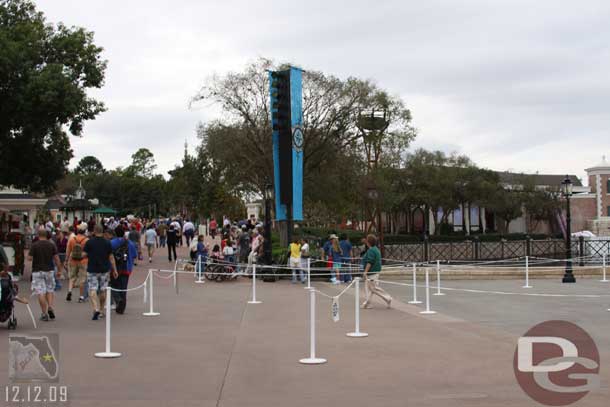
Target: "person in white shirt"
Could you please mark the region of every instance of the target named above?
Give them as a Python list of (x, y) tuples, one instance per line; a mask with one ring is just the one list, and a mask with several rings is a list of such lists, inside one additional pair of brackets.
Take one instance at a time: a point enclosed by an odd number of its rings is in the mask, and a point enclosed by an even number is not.
[(157, 234), (152, 224), (150, 226), (149, 224), (145, 233), (145, 243), (147, 247), (149, 259), (149, 263), (153, 262), (152, 261), (152, 257), (154, 253), (156, 245), (157, 245)]
[(194, 237), (195, 227), (193, 223), (189, 220), (187, 220), (184, 224), (182, 231), (183, 231), (183, 234), (186, 238), (186, 245), (190, 247), (190, 243), (191, 241)]
[(248, 264), (247, 273), (250, 273), (252, 266), (256, 263), (259, 250), (261, 247), (264, 240), (263, 236), (261, 234), (258, 228), (253, 231), (251, 247), (251, 251), (248, 257)]
[(61, 231), (65, 233), (68, 233), (70, 228), (71, 224), (68, 219), (69, 218), (65, 217), (64, 220), (61, 225)]
[(306, 239), (302, 238), (301, 241), (301, 269), (306, 273), (307, 273), (308, 267), (308, 260), (310, 256), (310, 250), (309, 245)]

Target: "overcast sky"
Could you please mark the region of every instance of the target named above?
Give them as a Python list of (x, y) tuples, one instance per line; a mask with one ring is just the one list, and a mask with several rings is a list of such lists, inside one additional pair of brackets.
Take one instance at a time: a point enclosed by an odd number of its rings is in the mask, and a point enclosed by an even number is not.
[(258, 57), (266, 57), (343, 77), (352, 76), (373, 79), (377, 84), (402, 98), (411, 110), (420, 135), (413, 146), (467, 154), (480, 166), (497, 170), (584, 175), (584, 169), (600, 162), (603, 154), (610, 153), (610, 1), (511, 0), (337, 1), (174, 0), (112, 0), (98, 1), (66, 0), (37, 0), (37, 4), (50, 21), (82, 26), (95, 32), (95, 43), (105, 48), (104, 57), (109, 61), (105, 87), (94, 94), (106, 103), (110, 110), (86, 125), (83, 139), (73, 139), (74, 156), (72, 166), (85, 155), (96, 155), (108, 169), (129, 164), (131, 155), (138, 147), (147, 147), (154, 153), (160, 171), (166, 172), (182, 159), (185, 138), (192, 148), (196, 144), (195, 125), (215, 117), (216, 109), (188, 110), (188, 101), (210, 74), (237, 71)]

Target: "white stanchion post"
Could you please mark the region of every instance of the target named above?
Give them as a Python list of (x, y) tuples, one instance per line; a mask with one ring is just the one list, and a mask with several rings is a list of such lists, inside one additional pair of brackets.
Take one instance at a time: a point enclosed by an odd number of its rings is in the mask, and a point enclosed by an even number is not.
[(440, 260), (437, 260), (436, 263), (437, 284), (437, 292), (434, 294), (433, 295), (437, 296), (441, 296), (446, 295), (442, 292), (441, 291), (441, 277)]
[(603, 282), (607, 282), (609, 281), (607, 278), (606, 259), (606, 254), (604, 253), (602, 257), (602, 263), (603, 279), (599, 281)]
[(199, 255), (197, 259), (196, 266), (197, 264), (197, 272), (198, 276), (195, 282), (195, 283), (200, 284), (206, 283), (205, 282), (202, 278), (202, 268), (201, 255)]
[(367, 337), (369, 333), (361, 332), (360, 329), (360, 306), (359, 302), (360, 288), (359, 282), (360, 284), (361, 278), (359, 277), (355, 277), (355, 284), (354, 282), (355, 290), (355, 331), (345, 334), (349, 337), (353, 337), (357, 338), (362, 337)]
[(315, 319), (316, 315), (315, 306), (316, 299), (315, 296), (315, 292), (314, 288), (309, 290), (310, 294), (310, 357), (308, 358), (300, 359), (299, 362), (303, 364), (322, 364), (327, 362), (327, 360), (323, 358), (316, 358), (316, 342)]
[(311, 289), (311, 258), (307, 258), (307, 287), (306, 285), (305, 289)]
[(149, 277), (148, 275), (149, 283), (149, 312), (146, 312), (141, 315), (148, 316), (158, 316), (161, 314), (159, 313), (154, 311), (154, 272), (151, 270), (149, 270)]
[(425, 280), (426, 300), (426, 309), (425, 311), (421, 311), (420, 314), (436, 314), (436, 311), (432, 311), (430, 308), (430, 293), (429, 274), (429, 270), (427, 267), (425, 270)]
[(261, 302), (256, 299), (256, 264), (253, 264), (252, 284), (252, 300), (247, 303), (251, 304), (260, 304)]
[(111, 288), (109, 285), (106, 289), (106, 330), (105, 347), (105, 351), (101, 352), (95, 353), (95, 357), (100, 358), (117, 358), (121, 356), (121, 353), (111, 351), (111, 296)]
[(529, 283), (529, 256), (526, 256), (525, 259), (525, 286), (524, 284), (523, 288), (532, 288), (532, 287)]
[(420, 303), (422, 302), (417, 300), (417, 282), (416, 267), (416, 263), (412, 265), (413, 285), (413, 300), (408, 302), (410, 304), (422, 304)]

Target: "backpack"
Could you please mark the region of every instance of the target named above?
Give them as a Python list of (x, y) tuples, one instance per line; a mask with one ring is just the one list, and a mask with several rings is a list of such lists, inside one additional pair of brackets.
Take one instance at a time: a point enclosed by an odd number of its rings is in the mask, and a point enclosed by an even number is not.
[(73, 247), (71, 252), (71, 256), (70, 256), (72, 260), (82, 260), (83, 258), (83, 247), (82, 243), (83, 241), (82, 237), (79, 241), (78, 236), (73, 239), (75, 239), (75, 243)]
[(194, 239), (193, 239), (190, 245), (190, 251), (193, 252), (197, 252), (198, 248), (198, 241)]
[(119, 270), (126, 270), (127, 268), (128, 259), (129, 245), (128, 240), (124, 239), (123, 243), (119, 247), (113, 251), (113, 254), (115, 259), (116, 269)]

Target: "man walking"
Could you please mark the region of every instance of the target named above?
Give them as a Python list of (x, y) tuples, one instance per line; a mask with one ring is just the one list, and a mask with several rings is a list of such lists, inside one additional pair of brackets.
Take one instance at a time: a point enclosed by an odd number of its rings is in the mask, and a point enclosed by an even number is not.
[(78, 227), (77, 234), (68, 241), (66, 257), (66, 262), (68, 266), (69, 274), (69, 279), (68, 292), (66, 297), (66, 301), (72, 301), (72, 288), (79, 287), (80, 289), (80, 296), (78, 302), (80, 303), (85, 301), (85, 283), (87, 276), (87, 267), (88, 261), (84, 254), (84, 247), (88, 239), (86, 236), (87, 229), (87, 225), (83, 223)]
[(168, 227), (165, 220), (161, 220), (158, 226), (156, 231), (159, 238), (159, 247), (164, 248), (166, 244), (166, 235)]
[(55, 315), (53, 308), (55, 284), (54, 275), (54, 264), (57, 268), (58, 277), (61, 276), (62, 266), (58, 254), (57, 248), (54, 243), (48, 240), (46, 228), (38, 230), (38, 240), (31, 245), (28, 258), (32, 263), (32, 280), (31, 287), (38, 298), (42, 313), (40, 320), (44, 321), (55, 320)]
[(103, 237), (103, 227), (97, 224), (94, 228), (94, 236), (87, 241), (84, 247), (85, 254), (88, 259), (87, 274), (87, 279), (89, 290), (89, 295), (91, 304), (94, 310), (92, 320), (98, 320), (102, 314), (101, 310), (103, 309), (106, 300), (110, 301), (106, 296), (106, 291), (109, 281), (109, 271), (111, 271), (114, 279), (118, 277), (116, 266), (111, 243)]
[(191, 241), (194, 237), (195, 227), (193, 223), (189, 220), (187, 219), (183, 227), (183, 235), (185, 236), (186, 240), (186, 246), (189, 247)]
[(156, 245), (157, 245), (157, 234), (152, 224), (148, 225), (147, 229), (144, 235), (145, 235), (145, 242), (147, 249), (149, 259), (149, 263), (152, 263), (152, 257), (154, 253)]
[(377, 246), (377, 239), (375, 235), (369, 234), (366, 242), (368, 249), (363, 259), (364, 269), (363, 278), (365, 282), (365, 300), (361, 307), (366, 308), (370, 308), (370, 301), (372, 294), (378, 295), (381, 298), (386, 302), (388, 309), (391, 305), (392, 297), (379, 286), (379, 274), (381, 270), (381, 254)]
[[(138, 254), (137, 249), (134, 243), (124, 237), (124, 229), (119, 225), (115, 230), (115, 237), (111, 240), (111, 244), (115, 261), (116, 269), (119, 276), (111, 280), (111, 287), (121, 291), (113, 291), (113, 298), (116, 305), (116, 313), (121, 314), (125, 312), (127, 296), (126, 288), (127, 290), (130, 275), (133, 269), (134, 262)], [(151, 225), (147, 231), (151, 231), (156, 234)], [(149, 248), (149, 257), (150, 255), (150, 247), (147, 239), (147, 245)], [(154, 240), (153, 242), (153, 251), (154, 249)]]

